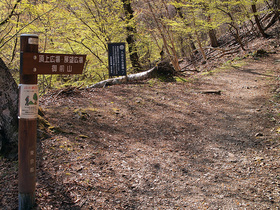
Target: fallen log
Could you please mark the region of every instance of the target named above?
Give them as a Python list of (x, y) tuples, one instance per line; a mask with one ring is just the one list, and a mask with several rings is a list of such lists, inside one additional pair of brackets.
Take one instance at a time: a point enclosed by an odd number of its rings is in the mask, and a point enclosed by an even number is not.
[(128, 75), (115, 78), (111, 78), (97, 83), (90, 86), (87, 88), (102, 88), (108, 86), (128, 83), (135, 82), (148, 79), (150, 78), (154, 78), (164, 76), (165, 78), (172, 79), (175, 74), (175, 70), (169, 61), (161, 61), (154, 67), (153, 68), (143, 72)]
[(203, 94), (214, 94), (221, 95), (221, 92), (223, 91), (219, 90), (201, 90), (200, 93)]

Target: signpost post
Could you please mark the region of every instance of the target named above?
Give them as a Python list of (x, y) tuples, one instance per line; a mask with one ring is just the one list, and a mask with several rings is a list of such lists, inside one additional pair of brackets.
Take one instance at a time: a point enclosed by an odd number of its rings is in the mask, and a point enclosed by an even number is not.
[(37, 120), (39, 101), (38, 95), (37, 74), (79, 74), (83, 71), (86, 55), (54, 54), (38, 53), (38, 46), (39, 40), (37, 35), (23, 34), (20, 38), (20, 51), (21, 55), (20, 62), (20, 74), (19, 97), (19, 113), (18, 150), (19, 167), (18, 171), (19, 201), (19, 210), (31, 209), (34, 207), (35, 201), (36, 169), (36, 151), (37, 129)]
[[(19, 209), (30, 209), (34, 206), (35, 202), (35, 198), (36, 168), (36, 151), (37, 129), (37, 117), (33, 117), (31, 112), (29, 117), (21, 116), (21, 111), (19, 111), (19, 122), (18, 141), (18, 145), (19, 175), (18, 179), (19, 193)], [(20, 40), (20, 53), (30, 52), (37, 53), (38, 51), (38, 35), (21, 35)], [(24, 88), (27, 87), (35, 88), (37, 85), (37, 75), (30, 75), (22, 73), (22, 64), (23, 60), (21, 58), (20, 77), (20, 84), (19, 86), (20, 96), (23, 95), (20, 93), (24, 92)], [(20, 107), (24, 99), (20, 97), (19, 101), (19, 110), (23, 109), (23, 107)], [(38, 112), (35, 107), (33, 109), (33, 113)], [(27, 112), (29, 111), (24, 111), (28, 116)]]

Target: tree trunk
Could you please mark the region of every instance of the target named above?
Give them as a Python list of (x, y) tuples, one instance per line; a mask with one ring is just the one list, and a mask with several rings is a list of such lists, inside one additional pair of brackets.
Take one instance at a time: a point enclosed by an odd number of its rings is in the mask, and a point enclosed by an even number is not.
[[(219, 45), (216, 35), (216, 33), (215, 29), (214, 29), (210, 27), (208, 31), (209, 39), (210, 39), (210, 43), (212, 47), (218, 47)], [(210, 14), (207, 18), (207, 21), (210, 26), (212, 26), (212, 23), (211, 16)], [(205, 12), (208, 12), (209, 10), (209, 8), (207, 7), (205, 7)]]
[(280, 0), (273, 0), (273, 3), (271, 7), (269, 7), (273, 9), (274, 16), (271, 19), (267, 25), (264, 30), (266, 30), (277, 22), (278, 19), (280, 22), (280, 11), (279, 13), (280, 5)]
[[(179, 16), (183, 21), (186, 27), (190, 27), (188, 26), (190, 25), (186, 24), (184, 16), (182, 12), (182, 8), (181, 7), (177, 7), (175, 8), (178, 13)], [(196, 47), (193, 41), (193, 39), (190, 33), (188, 33), (188, 36), (187, 34), (190, 44), (190, 46), (193, 52), (194, 51), (196, 50)]]
[[(237, 23), (235, 21), (231, 13), (226, 11), (221, 8), (217, 7), (217, 9), (223, 12), (230, 17), (230, 18), (232, 22), (230, 22), (226, 23), (236, 31), (235, 35), (234, 33), (233, 33), (237, 42), (240, 46), (243, 51), (246, 51), (242, 42), (241, 38), (239, 34), (239, 27)], [(231, 28), (228, 29), (231, 31)]]
[(191, 35), (189, 34), (188, 33), (189, 42), (191, 43), (189, 43), (192, 50), (192, 51), (196, 51), (197, 49), (194, 42), (193, 43), (193, 39)]
[(203, 57), (204, 62), (206, 62), (207, 58), (206, 59), (206, 55), (202, 46), (202, 44), (199, 36), (196, 30), (195, 29), (195, 33), (197, 40), (201, 53)]
[(17, 150), (18, 132), (18, 118), (17, 120), (18, 112), (18, 89), (17, 85), (8, 69), (0, 57), (0, 140), (2, 144), (1, 149), (1, 154), (8, 155), (8, 156), (16, 154)]
[(137, 72), (138, 72), (142, 71), (142, 67), (140, 63), (140, 61), (137, 50), (136, 43), (135, 35), (137, 32), (136, 27), (135, 29), (134, 24), (131, 24), (131, 20), (132, 22), (134, 17), (133, 12), (134, 12), (131, 6), (131, 1), (129, 0), (122, 0), (126, 19), (126, 25), (127, 35), (126, 42), (127, 40), (129, 50), (130, 58), (132, 65), (133, 69)]
[(216, 33), (214, 29), (210, 29), (212, 30), (208, 30), (210, 31), (208, 32), (211, 44), (212, 47), (218, 47), (219, 46), (218, 41), (216, 35)]
[(253, 3), (251, 6), (252, 10), (254, 14), (255, 21), (259, 30), (259, 31), (264, 38), (268, 38), (269, 37), (265, 32), (262, 26), (258, 16), (257, 13), (256, 5)]
[(236, 27), (234, 24), (228, 24), (231, 26), (230, 30), (230, 32), (232, 27), (236, 32), (237, 33), (232, 32), (237, 42), (240, 46), (243, 51), (246, 51), (244, 46), (242, 42), (242, 40), (239, 34), (239, 30), (237, 25)]
[(276, 11), (277, 10), (280, 8), (280, 0), (273, 0), (273, 7)]

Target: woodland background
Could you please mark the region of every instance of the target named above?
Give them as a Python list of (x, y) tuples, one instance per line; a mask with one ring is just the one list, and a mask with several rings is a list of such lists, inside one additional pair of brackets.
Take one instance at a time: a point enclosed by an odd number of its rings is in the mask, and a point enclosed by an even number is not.
[[(168, 58), (172, 63), (177, 72), (183, 73), (185, 69), (178, 67), (182, 57), (195, 70), (200, 63), (204, 64), (212, 55), (208, 53), (214, 49), (220, 53), (215, 54), (214, 58), (218, 59), (237, 50), (245, 50), (249, 41), (248, 37), (257, 35), (267, 37), (266, 31), (279, 20), (279, 0), (244, 0), (238, 1), (216, 0), (115, 0), (111, 1), (105, 0), (63, 0), (59, 1), (51, 0), (5, 0), (0, 2), (0, 56), (11, 71), (14, 77), (18, 82), (19, 60), (19, 35), (25, 33), (39, 34), (39, 52), (88, 54), (87, 64), (82, 75), (66, 76), (43, 75), (39, 77), (40, 92), (44, 93), (48, 89), (70, 85), (79, 86), (87, 86), (108, 78), (108, 68), (107, 43), (127, 41), (128, 73), (146, 70), (156, 65), (161, 59)], [(232, 37), (236, 42), (231, 46), (227, 46), (230, 40), (223, 39), (223, 37)]]
[[(121, 0), (67, 0), (53, 1), (1, 0), (0, 5), (0, 140), (1, 144), (0, 169), (0, 199), (0, 209), (18, 209), (17, 112), (19, 65), (19, 36), (24, 33), (39, 34), (39, 52), (88, 54), (83, 75), (43, 75), (39, 76), (40, 94), (40, 113), (38, 121), (36, 203), (36, 209), (278, 209), (280, 201), (279, 150), (280, 117), (279, 42), (280, 38), (279, 17), (280, 0), (244, 0), (240, 1), (212, 0), (135, 0), (131, 1)], [(143, 82), (122, 84), (104, 88), (95, 88), (91, 86), (108, 78), (107, 44), (111, 42), (126, 42), (128, 74), (142, 72), (164, 63), (172, 63), (176, 74), (171, 82), (162, 82), (162, 78), (150, 79)]]

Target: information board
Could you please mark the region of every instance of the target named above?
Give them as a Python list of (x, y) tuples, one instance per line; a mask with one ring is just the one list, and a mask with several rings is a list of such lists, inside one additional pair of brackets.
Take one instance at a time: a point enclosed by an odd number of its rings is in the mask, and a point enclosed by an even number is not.
[(109, 43), (108, 46), (108, 52), (109, 70), (109, 76), (126, 76), (126, 60), (125, 47), (125, 43)]

